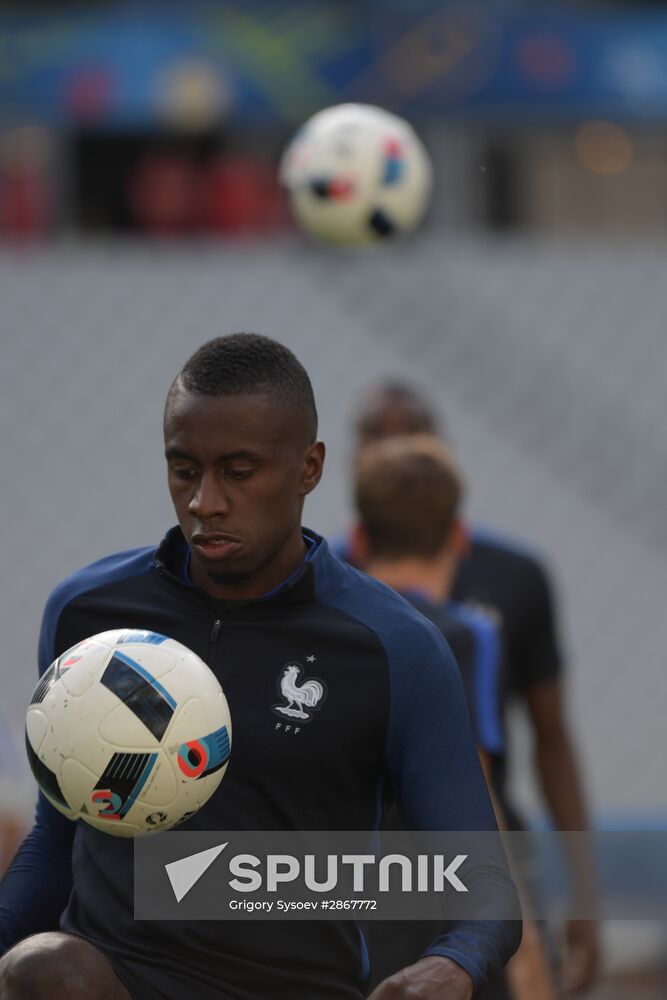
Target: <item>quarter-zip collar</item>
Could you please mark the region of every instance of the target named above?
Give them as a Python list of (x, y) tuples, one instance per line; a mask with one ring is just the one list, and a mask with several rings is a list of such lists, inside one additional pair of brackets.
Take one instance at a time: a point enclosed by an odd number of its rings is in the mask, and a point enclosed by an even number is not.
[(303, 528), (302, 532), (308, 548), (302, 564), (284, 581), (268, 593), (257, 598), (238, 601), (222, 601), (212, 598), (199, 588), (183, 579), (183, 566), (188, 550), (187, 543), (178, 525), (168, 531), (156, 551), (154, 562), (157, 570), (172, 583), (192, 594), (201, 595), (207, 604), (219, 610), (224, 614), (230, 614), (242, 609), (250, 611), (279, 603), (299, 603), (314, 599), (314, 583), (313, 574), (316, 564), (321, 563), (328, 553), (327, 543), (323, 538), (311, 530)]

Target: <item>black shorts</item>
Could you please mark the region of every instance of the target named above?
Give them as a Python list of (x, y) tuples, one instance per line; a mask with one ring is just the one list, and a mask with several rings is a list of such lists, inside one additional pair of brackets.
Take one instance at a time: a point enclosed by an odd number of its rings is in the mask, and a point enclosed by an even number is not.
[(138, 966), (134, 963), (130, 963), (117, 957), (106, 954), (105, 956), (110, 962), (117, 977), (128, 991), (133, 1000), (165, 1000), (164, 995), (158, 990), (146, 982), (146, 974), (149, 970), (144, 966)]
[[(150, 981), (155, 977), (154, 967), (149, 964), (133, 961), (104, 952), (105, 956), (110, 962), (117, 977), (130, 994), (133, 1000), (169, 1000), (176, 995), (181, 1000), (190, 1000), (197, 996), (197, 986), (193, 985), (191, 990), (190, 984), (185, 985), (185, 977), (179, 980), (180, 986), (172, 982), (168, 995)], [(221, 992), (216, 988), (215, 992), (216, 1000), (233, 1000), (232, 996)], [(204, 990), (207, 997), (212, 995), (209, 987)], [(157, 972), (164, 984), (164, 973)]]

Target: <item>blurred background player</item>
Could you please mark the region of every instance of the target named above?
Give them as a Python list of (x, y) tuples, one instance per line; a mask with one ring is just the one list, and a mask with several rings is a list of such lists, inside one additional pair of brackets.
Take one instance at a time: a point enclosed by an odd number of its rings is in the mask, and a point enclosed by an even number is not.
[[(489, 615), (449, 599), (459, 563), (467, 548), (466, 530), (459, 516), (464, 484), (450, 451), (432, 434), (394, 437), (371, 444), (360, 452), (356, 466), (355, 499), (360, 521), (355, 531), (355, 545), (368, 573), (400, 593), (443, 631), (459, 665), (481, 763), (489, 781), (493, 757), (503, 750), (501, 695), (501, 653), (498, 629)], [(379, 982), (398, 969), (417, 960), (438, 931), (427, 922), (373, 922), (369, 927), (371, 982)], [(510, 996), (515, 1000), (553, 1000), (555, 995), (547, 962), (534, 924), (525, 922), (523, 943), (507, 968), (509, 991), (500, 979), (484, 990), (484, 1000), (497, 1000)], [(390, 802), (382, 828), (392, 829), (402, 824)], [(501, 814), (498, 825), (505, 825)]]
[[(553, 593), (547, 572), (540, 560), (512, 540), (473, 528), (459, 530), (460, 557), (451, 582), (451, 595), (455, 601), (485, 610), (501, 624), (504, 652), (504, 693), (507, 698), (518, 698), (526, 708), (534, 740), (535, 761), (540, 786), (555, 826), (562, 831), (582, 831), (588, 829), (588, 818), (575, 752), (565, 716), (562, 689), (563, 664), (557, 634)], [(368, 444), (397, 436), (439, 432), (438, 421), (433, 409), (415, 389), (397, 380), (388, 380), (368, 390), (358, 412), (356, 422), (357, 461)], [(595, 923), (571, 920), (566, 924), (562, 976), (564, 989), (573, 992), (585, 991), (595, 980), (599, 963), (598, 933)], [(508, 752), (494, 753), (490, 764), (493, 789), (509, 829), (521, 829), (523, 824), (507, 792)], [(569, 857), (573, 886), (587, 897), (593, 891), (590, 858), (573, 854)], [(358, 533), (351, 534), (344, 546), (343, 555), (356, 565), (366, 564)]]

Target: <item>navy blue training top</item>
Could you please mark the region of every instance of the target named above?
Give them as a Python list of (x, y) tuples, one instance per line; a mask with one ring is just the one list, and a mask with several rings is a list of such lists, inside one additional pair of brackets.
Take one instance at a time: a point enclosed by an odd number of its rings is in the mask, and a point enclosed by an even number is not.
[(502, 696), (503, 688), (503, 655), (501, 634), (494, 620), (483, 611), (454, 601), (448, 601), (444, 604), (435, 604), (424, 595), (413, 592), (403, 592), (403, 596), (422, 614), (439, 628), (451, 649), (460, 672), (474, 736), (479, 749), (491, 755), (501, 754), (505, 745)]
[[(415, 829), (495, 830), (495, 822), (477, 758), (459, 674), (442, 634), (398, 595), (333, 557), (323, 539), (306, 532), (313, 544), (300, 570), (271, 595), (254, 601), (217, 602), (182, 579), (184, 540), (178, 527), (169, 532), (159, 549), (135, 550), (101, 560), (60, 584), (48, 600), (40, 638), (40, 672), (73, 643), (111, 628), (140, 628), (160, 632), (184, 643), (207, 662), (225, 689), (233, 720), (234, 742), (229, 768), (218, 791), (182, 829), (375, 829), (380, 784), (388, 778), (408, 826)], [(259, 930), (237, 922), (134, 922), (132, 843), (65, 820), (41, 794), (35, 823), (0, 888), (0, 944), (4, 949), (28, 933), (58, 927), (89, 939), (142, 986), (138, 996), (171, 1000), (253, 1000), (289, 996), (291, 1000), (361, 998), (369, 969), (362, 936), (352, 922), (263, 922)], [(516, 922), (481, 920), (450, 924), (428, 953), (450, 957), (467, 970), (478, 988), (507, 961), (519, 942)], [(275, 711), (283, 671), (290, 662), (301, 665), (303, 680), (318, 679), (325, 693), (307, 725), (288, 728)], [(485, 883), (490, 904), (515, 893), (505, 870), (495, 867), (470, 873)]]

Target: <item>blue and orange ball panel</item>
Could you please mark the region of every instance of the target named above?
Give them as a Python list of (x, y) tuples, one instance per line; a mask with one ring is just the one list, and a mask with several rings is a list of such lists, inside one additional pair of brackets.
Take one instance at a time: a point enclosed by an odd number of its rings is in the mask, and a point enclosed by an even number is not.
[(188, 779), (199, 779), (220, 769), (228, 760), (230, 753), (230, 744), (228, 727), (224, 726), (207, 736), (181, 744), (178, 751), (177, 761), (181, 773)]

